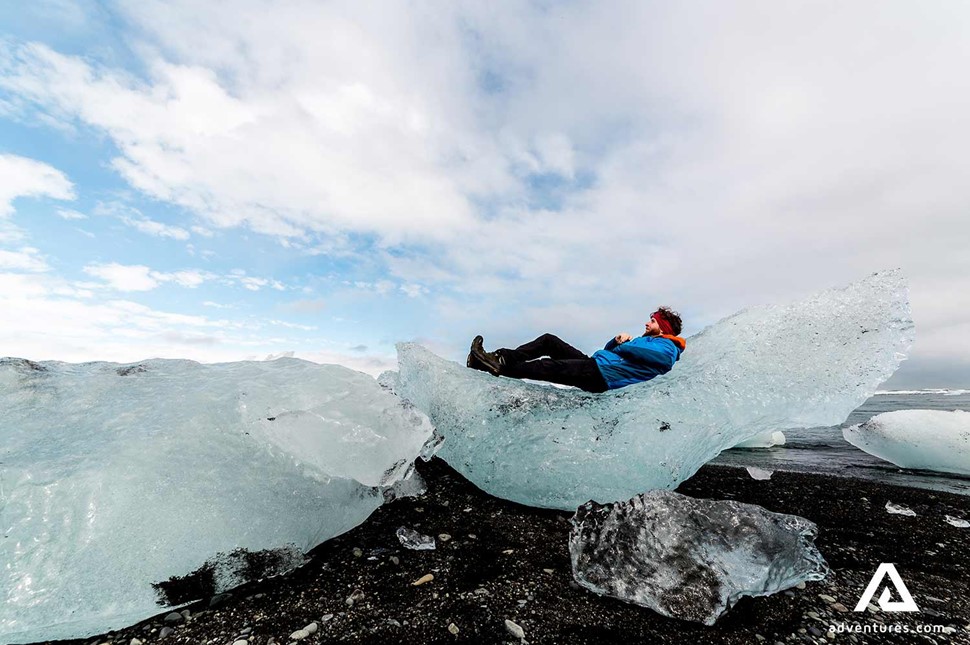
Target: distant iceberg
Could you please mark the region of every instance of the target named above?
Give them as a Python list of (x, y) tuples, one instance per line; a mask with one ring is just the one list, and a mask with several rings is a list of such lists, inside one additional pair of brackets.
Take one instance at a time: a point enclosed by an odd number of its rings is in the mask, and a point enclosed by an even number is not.
[(591, 499), (600, 502), (625, 500), (650, 489), (673, 488), (722, 451), (760, 433), (786, 429), (838, 425), (894, 373), (911, 346), (914, 334), (905, 282), (897, 270), (872, 275), (845, 288), (824, 291), (795, 304), (754, 307), (735, 314), (689, 339), (683, 357), (671, 372), (648, 382), (601, 394), (539, 386), (505, 378), (496, 378), (440, 358), (417, 344), (399, 344), (399, 373), (384, 373), (379, 380), (428, 415), (444, 442), (437, 454), (490, 494), (530, 505), (572, 510)]
[(426, 418), (380, 388), (373, 378), (346, 368), (290, 359), (208, 365), (188, 361), (153, 360), (133, 365), (37, 363), (21, 359), (0, 359), (0, 517), (4, 530), (0, 550), (0, 643), (83, 637), (130, 624), (193, 597), (174, 599), (154, 585), (208, 566), (217, 572), (213, 591), (241, 582), (231, 569), (240, 559), (237, 549), (268, 552), (284, 569), (308, 549), (363, 522), (397, 486), (406, 490), (413, 461), (433, 432)]
[(970, 412), (958, 410), (951, 411), (931, 410), (899, 410), (876, 415), (864, 423), (843, 429), (843, 437), (850, 443), (870, 454), (901, 467), (970, 475)]

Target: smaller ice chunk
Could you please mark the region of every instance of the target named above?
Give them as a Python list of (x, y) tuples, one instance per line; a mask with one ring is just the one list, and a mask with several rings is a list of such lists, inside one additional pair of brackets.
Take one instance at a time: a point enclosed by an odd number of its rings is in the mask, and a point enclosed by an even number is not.
[(946, 522), (955, 527), (960, 528), (970, 528), (970, 521), (963, 519), (957, 518), (946, 514), (945, 518)]
[(761, 433), (737, 444), (733, 447), (746, 449), (769, 448), (775, 446), (786, 444), (786, 438), (783, 432), (775, 430)]
[(427, 492), (427, 486), (424, 480), (414, 468), (411, 463), (407, 475), (390, 486), (381, 489), (386, 503), (394, 500), (422, 496)]
[(396, 534), (401, 544), (409, 549), (416, 550), (436, 550), (435, 538), (427, 535), (422, 534), (412, 529), (405, 527), (401, 527), (397, 529)]
[(843, 437), (850, 443), (870, 454), (904, 468), (921, 469), (970, 475), (970, 412), (959, 410), (948, 411), (934, 410), (898, 410), (877, 415), (864, 423), (843, 429)]
[(590, 501), (579, 508), (573, 518), (569, 543), (573, 574), (578, 583), (597, 594), (610, 596), (651, 609), (664, 615), (711, 625), (742, 596), (767, 596), (805, 581), (823, 579), (829, 567), (815, 546), (816, 524), (801, 517), (770, 512), (759, 506), (732, 501), (700, 500), (667, 490), (652, 490), (625, 502), (603, 505)]
[(913, 517), (917, 516), (915, 512), (907, 507), (900, 505), (895, 504), (890, 501), (887, 501), (885, 508), (888, 513), (893, 514), (898, 514)]
[(761, 481), (770, 479), (774, 471), (767, 470), (752, 466), (748, 466), (746, 469), (748, 473), (753, 479)]

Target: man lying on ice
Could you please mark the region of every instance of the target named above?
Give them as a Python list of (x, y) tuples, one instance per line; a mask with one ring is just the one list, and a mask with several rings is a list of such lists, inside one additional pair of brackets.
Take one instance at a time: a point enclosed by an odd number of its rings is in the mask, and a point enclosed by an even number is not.
[(619, 334), (591, 357), (551, 334), (545, 334), (515, 349), (499, 349), (494, 352), (485, 352), (482, 335), (475, 337), (466, 363), (468, 367), (488, 372), (496, 376), (533, 379), (578, 387), (589, 392), (602, 392), (649, 380), (661, 374), (669, 372), (687, 345), (678, 335), (681, 331), (682, 323), (680, 316), (668, 307), (661, 307), (650, 316), (643, 336), (633, 338), (626, 334)]

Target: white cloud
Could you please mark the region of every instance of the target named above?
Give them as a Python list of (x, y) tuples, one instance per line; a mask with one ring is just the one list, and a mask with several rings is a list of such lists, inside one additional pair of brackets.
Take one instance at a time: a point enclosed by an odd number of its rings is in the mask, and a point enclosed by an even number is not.
[(14, 211), (13, 202), (17, 197), (49, 197), (62, 200), (73, 200), (75, 197), (73, 185), (63, 173), (49, 165), (29, 158), (10, 154), (0, 154), (0, 218), (11, 215)]
[(111, 288), (120, 291), (128, 292), (135, 291), (150, 291), (167, 282), (173, 282), (183, 287), (194, 288), (208, 280), (215, 279), (216, 275), (208, 272), (193, 270), (185, 270), (167, 273), (153, 270), (143, 265), (124, 265), (117, 263), (90, 264), (83, 269), (85, 273), (101, 279)]
[[(3, 72), (0, 85), (43, 106), (50, 113), (81, 120), (106, 132), (122, 152), (113, 165), (136, 188), (155, 198), (170, 201), (194, 211), (216, 227), (244, 225), (265, 233), (299, 236), (307, 231), (368, 230), (394, 236), (419, 229), (426, 235), (463, 226), (472, 214), (459, 186), (442, 174), (451, 160), (478, 156), (468, 146), (482, 147), (468, 130), (455, 142), (448, 131), (462, 124), (450, 124), (433, 96), (423, 95), (401, 72), (401, 63), (381, 38), (343, 39), (318, 37), (345, 22), (336, 11), (311, 3), (298, 7), (309, 14), (300, 17), (291, 10), (273, 11), (275, 26), (293, 32), (297, 18), (314, 29), (293, 34), (309, 52), (288, 62), (292, 76), (286, 80), (248, 79), (249, 73), (240, 68), (239, 83), (229, 88), (217, 74), (198, 63), (173, 64), (160, 59), (148, 60), (152, 78), (146, 86), (117, 71), (95, 68), (77, 58), (66, 57), (38, 44), (17, 48), (14, 65)], [(252, 39), (254, 59), (278, 57), (279, 40), (266, 27), (233, 20), (210, 6), (196, 6), (200, 19), (215, 21), (210, 44), (236, 38)], [(158, 4), (134, 9), (136, 19), (179, 20)], [(448, 65), (424, 60), (412, 62), (434, 68)], [(398, 213), (401, 203), (410, 205), (406, 220)], [(188, 24), (170, 24), (176, 30), (193, 28)]]
[(375, 282), (361, 281), (356, 281), (352, 284), (356, 288), (364, 291), (368, 291), (378, 295), (385, 295), (391, 292), (396, 287), (395, 283), (389, 280), (379, 280)]
[(8, 220), (0, 218), (0, 244), (11, 244), (20, 242), (26, 239), (26, 234), (23, 229), (13, 224)]
[(68, 220), (80, 220), (87, 219), (88, 216), (75, 210), (69, 209), (57, 209), (57, 215), (63, 219)]
[(37, 249), (30, 247), (24, 247), (17, 251), (9, 251), (0, 249), (0, 270), (11, 270), (33, 272), (41, 272), (49, 270), (50, 268)]
[(262, 355), (286, 350), (293, 341), (282, 338), (283, 347), (254, 335), (244, 322), (167, 312), (125, 300), (92, 299), (92, 294), (48, 274), (24, 274), (0, 273), (0, 309), (6, 313), (0, 319), (0, 355), (22, 357), (37, 360), (52, 359), (70, 361), (102, 360), (131, 362), (153, 357), (194, 359), (207, 362), (243, 360), (255, 352)]
[(409, 297), (414, 298), (427, 294), (428, 290), (423, 286), (416, 284), (403, 284), (399, 286), (399, 289)]
[(99, 203), (94, 210), (95, 215), (115, 218), (127, 226), (147, 235), (178, 240), (188, 240), (191, 234), (184, 228), (159, 222), (145, 215), (137, 208), (133, 206), (129, 198), (123, 202), (117, 200)]
[(127, 225), (143, 233), (154, 236), (174, 239), (179, 240), (187, 240), (190, 236), (189, 232), (179, 227), (163, 224), (146, 217), (133, 218), (124, 215), (120, 220)]
[(144, 265), (126, 265), (113, 262), (111, 263), (96, 263), (85, 266), (83, 270), (87, 274), (103, 280), (105, 284), (97, 285), (125, 292), (142, 291), (150, 291), (165, 283), (173, 283), (186, 288), (195, 288), (208, 281), (217, 281), (229, 285), (239, 285), (250, 291), (257, 291), (268, 285), (275, 290), (286, 290), (286, 285), (276, 280), (249, 276), (236, 272), (224, 277), (209, 271), (190, 269), (168, 272), (158, 271)]
[(207, 280), (215, 276), (207, 272), (192, 270), (184, 270), (162, 275), (164, 280), (171, 280), (183, 287), (194, 288), (200, 285)]
[(316, 314), (326, 308), (327, 304), (325, 300), (321, 299), (313, 299), (311, 300), (300, 300), (284, 303), (281, 307), (286, 310), (301, 314)]
[(254, 277), (243, 277), (239, 280), (246, 290), (257, 291), (270, 282), (266, 279)]
[[(951, 294), (970, 292), (968, 201), (970, 80), (963, 68), (970, 52), (964, 29), (970, 9), (959, 2), (918, 9), (905, 2), (712, 5), (706, 12), (678, 3), (582, 3), (487, 6), (471, 3), (381, 5), (294, 1), (267, 11), (263, 2), (240, 0), (229, 15), (219, 3), (185, 2), (125, 3), (126, 18), (138, 26), (144, 80), (36, 45), (17, 47), (0, 69), (0, 86), (54, 118), (104, 131), (120, 151), (113, 167), (145, 195), (191, 210), (207, 228), (240, 226), (283, 237), (294, 252), (354, 256), (359, 233), (368, 239), (367, 259), (385, 264), (391, 275), (355, 284), (379, 295), (423, 285), (456, 336), (473, 324), (489, 324), (510, 335), (560, 323), (590, 335), (609, 335), (661, 301), (682, 309), (689, 332), (750, 303), (790, 300), (818, 288), (845, 283), (883, 267), (900, 266), (911, 278), (914, 317), (928, 331), (941, 320), (967, 321)], [(917, 346), (918, 354), (970, 356), (970, 349), (946, 346), (953, 336), (936, 330)], [(267, 278), (232, 276), (247, 289), (279, 288)]]
[(159, 286), (160, 282), (157, 278), (157, 273), (152, 271), (149, 267), (142, 265), (123, 265), (116, 263), (108, 263), (106, 264), (95, 264), (84, 267), (84, 272), (105, 281), (112, 288), (119, 291), (149, 291)]
[(316, 326), (305, 325), (281, 320), (269, 320), (270, 324), (276, 325), (288, 328), (297, 329), (303, 331), (314, 331), (318, 329)]

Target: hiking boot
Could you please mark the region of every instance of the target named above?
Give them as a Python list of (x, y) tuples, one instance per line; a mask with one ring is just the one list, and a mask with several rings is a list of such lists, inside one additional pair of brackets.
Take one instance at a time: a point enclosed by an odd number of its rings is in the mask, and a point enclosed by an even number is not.
[(475, 356), (473, 352), (469, 352), (466, 361), (466, 367), (483, 371), (488, 371), (482, 364)]
[(504, 359), (496, 353), (492, 353), (485, 351), (483, 344), (483, 337), (479, 335), (474, 338), (471, 344), (469, 356), (466, 362), (466, 366), (488, 372), (495, 376), (499, 376), (505, 363)]

